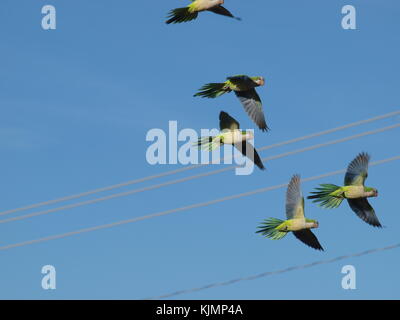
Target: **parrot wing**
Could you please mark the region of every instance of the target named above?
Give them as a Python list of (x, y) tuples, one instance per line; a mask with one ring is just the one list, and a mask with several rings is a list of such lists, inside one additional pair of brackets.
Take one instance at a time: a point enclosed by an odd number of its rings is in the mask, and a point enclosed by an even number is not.
[(305, 230), (297, 231), (293, 232), (296, 238), (308, 246), (312, 248), (317, 250), (324, 251), (323, 247), (322, 247), (317, 238), (312, 231), (308, 229), (303, 229)]
[(304, 219), (304, 199), (301, 191), (300, 180), (300, 176), (295, 174), (292, 178), (288, 186), (286, 194), (286, 213), (287, 219)]
[(352, 210), (364, 221), (372, 226), (381, 228), (382, 226), (377, 217), (374, 210), (366, 198), (360, 198), (358, 199), (348, 199), (348, 202)]
[(347, 186), (351, 185), (356, 186), (363, 186), (368, 176), (368, 166), (370, 158), (370, 155), (366, 153), (361, 153), (349, 164), (345, 177), (345, 185)]
[(242, 154), (248, 158), (262, 170), (265, 170), (265, 168), (260, 157), (258, 153), (253, 146), (246, 140), (240, 143), (237, 143), (234, 145)]
[(244, 84), (253, 85), (254, 85), (254, 83), (252, 79), (249, 76), (245, 75), (233, 75), (235, 76), (230, 76), (225, 79), (229, 80), (233, 85), (239, 86)]
[(221, 111), (219, 116), (220, 124), (220, 131), (222, 131), (226, 129), (233, 130), (237, 130), (240, 128), (240, 124), (232, 117), (227, 113), (223, 111)]
[(246, 91), (235, 91), (236, 96), (238, 97), (244, 108), (250, 117), (257, 125), (262, 131), (268, 131), (269, 129), (266, 123), (261, 100), (255, 89), (254, 88)]
[(237, 20), (241, 20), (241, 18), (236, 17), (228, 10), (225, 7), (221, 6), (217, 6), (207, 10), (217, 14), (233, 18)]

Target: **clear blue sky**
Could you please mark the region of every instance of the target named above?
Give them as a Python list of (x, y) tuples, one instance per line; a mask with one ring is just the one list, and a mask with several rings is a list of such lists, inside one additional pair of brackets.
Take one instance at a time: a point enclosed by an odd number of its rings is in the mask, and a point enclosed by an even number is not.
[[(226, 0), (226, 6), (244, 20), (240, 22), (206, 13), (197, 22), (170, 26), (163, 24), (169, 9), (184, 5), (185, 1), (119, 1), (2, 0), (0, 6), (1, 49), (0, 54), (0, 106), (1, 211), (171, 170), (181, 166), (150, 166), (146, 161), (146, 133), (153, 128), (168, 128), (168, 120), (177, 120), (180, 128), (200, 129), (218, 126), (218, 111), (225, 110), (239, 120), (244, 128), (254, 128), (233, 94), (213, 101), (192, 98), (193, 92), (206, 82), (222, 80), (225, 76), (242, 73), (266, 76), (266, 86), (259, 89), (272, 132), (266, 134), (256, 129), (256, 145), (263, 146), (400, 109), (399, 89), (400, 55), (399, 30), (400, 3), (395, 0), (304, 1)], [(371, 201), (386, 229), (377, 230), (364, 223), (353, 214), (346, 204), (334, 211), (326, 211), (306, 202), (306, 213), (321, 222), (316, 233), (327, 252), (317, 252), (296, 241), (292, 234), (278, 243), (254, 234), (261, 219), (272, 216), (284, 217), (284, 189), (120, 227), (0, 252), (0, 298), (69, 299), (138, 299), (225, 280), (392, 244), (399, 241), (398, 230), (400, 220), (396, 179), (399, 175), (400, 162), (394, 162), (370, 169), (369, 185), (379, 188), (380, 197)], [(376, 161), (399, 154), (400, 129), (267, 163), (267, 171), (240, 178), (230, 172), (124, 198), (17, 222), (0, 225), (0, 246), (138, 216), (287, 182), (295, 172), (306, 177), (344, 168), (357, 153), (367, 150)], [(400, 298), (399, 251), (390, 251), (347, 261), (183, 296), (188, 299), (323, 299)], [(262, 157), (396, 123), (399, 117), (313, 140), (264, 152)], [(356, 5), (358, 30), (346, 31), (341, 28), (341, 7), (347, 4)], [(357, 269), (357, 290), (347, 292), (341, 288), (341, 267), (352, 263)], [(41, 30), (41, 7), (50, 3), (57, 8), (57, 31)], [(55, 265), (57, 272), (57, 290), (45, 292), (41, 287), (41, 267), (48, 264)], [(323, 181), (304, 183), (303, 190), (306, 195), (319, 182), (342, 183), (342, 177), (336, 176)], [(145, 186), (172, 178), (141, 184)]]

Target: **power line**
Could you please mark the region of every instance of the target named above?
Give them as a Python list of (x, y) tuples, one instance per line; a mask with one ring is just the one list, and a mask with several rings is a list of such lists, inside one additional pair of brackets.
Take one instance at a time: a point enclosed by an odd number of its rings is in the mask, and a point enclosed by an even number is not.
[[(159, 184), (137, 189), (131, 190), (102, 197), (102, 198), (93, 199), (46, 210), (6, 219), (0, 220), (0, 224), (23, 220), (61, 211), (97, 203), (113, 199), (127, 196), (168, 186), (193, 180), (200, 178), (214, 175), (235, 169), (238, 166), (235, 165), (212, 171), (179, 179), (174, 180)], [(363, 137), (375, 134), (380, 133), (400, 127), (400, 123), (382, 128), (365, 132), (347, 137), (303, 148), (273, 156), (268, 157), (261, 159), (264, 161), (268, 161), (275, 160), (289, 156), (337, 144)]]
[(156, 300), (174, 297), (180, 295), (192, 293), (201, 291), (213, 288), (235, 284), (244, 281), (249, 281), (258, 279), (274, 275), (286, 273), (294, 271), (299, 270), (310, 268), (320, 265), (329, 264), (351, 258), (359, 257), (390, 250), (396, 249), (400, 247), (400, 243), (393, 245), (375, 249), (371, 249), (366, 251), (337, 257), (332, 259), (318, 261), (308, 264), (294, 266), (287, 268), (274, 271), (265, 272), (258, 274), (246, 277), (239, 278), (223, 282), (218, 282), (195, 288), (177, 291), (172, 293), (146, 299), (147, 300)]
[[(45, 206), (62, 202), (76, 199), (95, 194), (116, 189), (119, 188), (144, 182), (180, 173), (208, 165), (206, 164), (197, 164), (195, 165), (187, 166), (182, 168), (165, 172), (155, 175), (153, 175), (105, 187), (96, 189), (81, 193), (63, 197), (30, 205), (0, 212), (0, 216)], [(345, 125), (327, 130), (304, 136), (285, 141), (260, 148), (259, 151), (262, 151), (286, 145), (336, 132), (369, 123), (389, 118), (400, 115), (400, 111), (396, 111), (394, 112), (388, 113), (371, 118), (355, 122)]]
[(384, 119), (393, 117), (399, 115), (400, 115), (400, 110), (398, 111), (397, 111), (382, 115), (376, 117), (363, 120), (338, 127), (319, 132), (312, 134), (293, 139), (279, 143), (264, 147), (260, 148), (259, 151), (263, 151), (269, 149), (278, 147), (302, 141), (336, 132), (354, 127)]
[[(287, 183), (278, 185), (259, 189), (248, 192), (229, 196), (205, 202), (159, 212), (143, 216), (115, 222), (107, 224), (81, 229), (74, 231), (65, 233), (27, 241), (3, 246), (0, 247), (0, 251), (8, 250), (8, 249), (30, 245), (49, 241), (68, 237), (76, 235), (104, 229), (108, 229), (114, 227), (146, 220), (192, 209), (205, 207), (230, 200), (237, 199), (249, 196), (287, 187)], [(320, 175), (302, 179), (302, 182), (308, 182), (332, 176), (346, 172), (346, 169), (340, 170)], [(383, 164), (398, 160), (400, 160), (400, 155), (394, 157), (374, 162), (369, 165), (374, 166)]]

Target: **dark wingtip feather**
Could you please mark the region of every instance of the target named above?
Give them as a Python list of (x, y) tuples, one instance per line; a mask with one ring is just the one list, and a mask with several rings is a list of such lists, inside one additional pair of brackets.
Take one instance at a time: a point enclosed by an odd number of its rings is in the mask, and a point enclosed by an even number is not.
[(266, 169), (266, 168), (263, 163), (262, 161), (255, 163), (258, 168), (263, 171), (267, 170)]
[(308, 245), (309, 247), (316, 250), (321, 252), (325, 252), (324, 248), (320, 245), (318, 246), (314, 246), (316, 247)]
[(309, 247), (319, 251), (325, 251), (320, 243), (318, 239), (310, 229), (306, 229), (304, 230), (298, 231), (294, 231), (293, 234), (295, 237)]
[(379, 229), (383, 228), (383, 227), (379, 221), (377, 223), (366, 221), (366, 222), (374, 227)]
[(224, 111), (223, 111), (221, 111), (219, 115), (219, 120), (221, 120), (225, 117), (230, 115), (226, 112)]

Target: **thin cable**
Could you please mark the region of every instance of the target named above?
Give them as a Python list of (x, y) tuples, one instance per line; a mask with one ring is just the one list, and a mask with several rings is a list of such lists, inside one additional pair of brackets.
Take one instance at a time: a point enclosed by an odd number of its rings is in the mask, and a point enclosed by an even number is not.
[(329, 264), (351, 258), (359, 257), (380, 252), (396, 249), (400, 247), (400, 243), (393, 245), (369, 250), (357, 253), (346, 255), (340, 256), (332, 259), (326, 260), (322, 260), (307, 264), (294, 266), (287, 268), (279, 270), (267, 272), (262, 273), (246, 277), (239, 278), (223, 282), (219, 282), (213, 283), (200, 287), (190, 289), (182, 290), (167, 294), (159, 296), (145, 299), (148, 300), (156, 300), (174, 297), (180, 295), (192, 293), (201, 291), (213, 288), (235, 284), (239, 282), (245, 281), (249, 281), (258, 279), (273, 275), (281, 274), (313, 267), (320, 265)]
[(260, 148), (259, 151), (263, 151), (269, 149), (283, 146), (285, 145), (294, 143), (325, 135), (354, 127), (384, 119), (396, 116), (396, 115), (400, 115), (400, 111), (396, 111), (386, 114), (382, 115), (372, 118), (351, 123), (343, 126), (330, 129), (316, 133), (297, 138), (268, 146)]
[[(7, 250), (12, 248), (21, 247), (38, 243), (40, 243), (86, 233), (99, 230), (112, 228), (118, 226), (133, 223), (167, 215), (192, 209), (205, 207), (230, 200), (237, 199), (249, 196), (287, 187), (287, 183), (278, 185), (259, 189), (257, 189), (252, 191), (225, 197), (209, 201), (173, 209), (159, 212), (147, 215), (97, 226), (81, 229), (74, 231), (65, 233), (27, 241), (3, 246), (0, 247), (0, 251)], [(308, 182), (332, 176), (346, 172), (346, 169), (340, 170), (320, 175), (302, 179), (302, 182)], [(398, 160), (400, 160), (400, 155), (394, 157), (374, 162), (369, 165), (374, 166), (383, 164)]]
[[(31, 209), (76, 199), (95, 194), (143, 182), (156, 179), (163, 177), (180, 173), (190, 170), (208, 165), (209, 164), (197, 164), (169, 171), (155, 175), (145, 177), (101, 188), (96, 189), (73, 195), (67, 196), (22, 207), (0, 212), (0, 216)], [(400, 111), (393, 112), (381, 115), (371, 118), (355, 122), (342, 126), (304, 136), (267, 146), (260, 148), (259, 151), (262, 151), (290, 144), (309, 139), (325, 135), (350, 128), (396, 116), (400, 115)]]
[[(0, 224), (24, 220), (30, 218), (36, 217), (65, 210), (79, 207), (97, 203), (113, 199), (127, 196), (143, 192), (157, 189), (168, 186), (193, 180), (200, 178), (214, 175), (235, 169), (238, 166), (235, 165), (216, 170), (171, 181), (138, 189), (131, 190), (99, 198), (76, 203), (46, 210), (6, 219), (0, 220)], [(262, 161), (266, 161), (275, 160), (289, 156), (337, 144), (363, 137), (375, 134), (380, 133), (400, 127), (400, 123), (390, 126), (370, 131), (335, 140), (326, 143), (318, 144), (273, 156), (263, 158)]]

